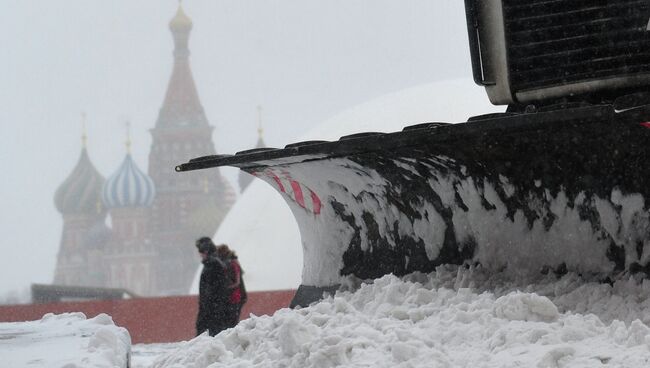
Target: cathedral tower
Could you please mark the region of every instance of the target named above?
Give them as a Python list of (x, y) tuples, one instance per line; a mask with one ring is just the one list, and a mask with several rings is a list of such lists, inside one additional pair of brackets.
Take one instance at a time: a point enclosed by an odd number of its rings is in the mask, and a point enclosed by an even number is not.
[(87, 286), (104, 286), (104, 276), (100, 258), (110, 231), (105, 225), (106, 211), (102, 205), (101, 198), (101, 190), (105, 179), (96, 169), (90, 160), (86, 146), (86, 136), (84, 131), (82, 149), (78, 161), (71, 173), (59, 187), (56, 191), (54, 201), (56, 207), (63, 217), (63, 228), (53, 283), (64, 285)]
[(175, 45), (173, 53), (174, 65), (164, 100), (155, 127), (151, 130), (152, 138), (148, 172), (156, 186), (156, 196), (153, 202), (151, 222), (152, 240), (159, 253), (160, 294), (172, 294), (187, 293), (199, 264), (193, 241), (202, 236), (212, 236), (236, 198), (234, 191), (217, 170), (208, 170), (180, 175), (173, 170), (176, 165), (198, 156), (211, 155), (216, 153), (212, 137), (213, 128), (209, 124), (199, 98), (190, 67), (188, 42), (192, 26), (191, 21), (180, 5), (169, 25)]
[(155, 189), (153, 181), (137, 167), (130, 153), (130, 139), (127, 139), (127, 154), (118, 170), (107, 180), (103, 187), (102, 199), (111, 216), (112, 232), (104, 257), (108, 286), (124, 288), (142, 296), (155, 294), (158, 289), (157, 281), (158, 277), (155, 273), (158, 256), (150, 238), (151, 234), (149, 225), (151, 213), (151, 207), (155, 194)]

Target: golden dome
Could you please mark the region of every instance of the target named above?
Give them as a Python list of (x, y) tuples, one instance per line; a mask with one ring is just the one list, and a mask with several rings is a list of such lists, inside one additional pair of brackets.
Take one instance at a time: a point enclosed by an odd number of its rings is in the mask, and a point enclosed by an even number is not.
[(181, 7), (180, 3), (178, 9), (175, 15), (171, 20), (169, 24), (171, 31), (189, 31), (192, 27), (192, 23), (191, 19), (187, 16)]

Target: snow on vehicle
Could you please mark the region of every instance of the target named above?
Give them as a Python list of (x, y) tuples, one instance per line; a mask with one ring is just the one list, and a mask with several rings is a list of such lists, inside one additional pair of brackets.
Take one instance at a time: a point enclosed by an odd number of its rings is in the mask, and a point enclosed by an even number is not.
[(344, 275), (373, 279), (389, 273), (400, 275), (416, 271), (430, 271), (440, 264), (478, 264), (489, 269), (526, 273), (572, 271), (605, 279), (623, 272), (650, 274), (650, 223), (647, 200), (649, 196), (650, 110), (650, 2), (644, 0), (596, 1), (592, 0), (465, 0), (474, 80), (485, 87), (492, 104), (508, 105), (507, 112), (474, 117), (457, 124), (435, 122), (406, 127), (399, 132), (385, 134), (370, 132), (341, 137), (338, 141), (309, 141), (290, 144), (282, 149), (247, 150), (236, 154), (200, 157), (176, 167), (179, 172), (227, 165), (240, 168), (270, 183), (288, 203), (300, 227), (304, 257), (302, 283), (292, 305), (304, 305), (320, 297), (324, 291), (335, 289)]

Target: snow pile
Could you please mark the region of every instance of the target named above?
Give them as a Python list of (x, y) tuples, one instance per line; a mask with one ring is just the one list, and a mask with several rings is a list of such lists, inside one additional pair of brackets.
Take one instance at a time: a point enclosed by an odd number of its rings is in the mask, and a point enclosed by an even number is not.
[(2, 367), (61, 367), (70, 368), (93, 367), (127, 367), (129, 358), (131, 342), (130, 337), (126, 329), (114, 325), (111, 317), (105, 314), (101, 314), (88, 320), (83, 313), (68, 313), (56, 315), (50, 313), (43, 316), (42, 320), (36, 321), (9, 323), (0, 323), (0, 362)]
[[(476, 268), (472, 267), (468, 268), (446, 265), (437, 268), (436, 272), (429, 275), (427, 282), (432, 284), (434, 288), (446, 288), (453, 289), (468, 288), (477, 293), (489, 292), (499, 297), (517, 291), (536, 294), (550, 299), (561, 313), (567, 312), (583, 314), (594, 314), (605, 323), (609, 324), (617, 319), (629, 325), (637, 319), (650, 326), (650, 280), (645, 279), (637, 280), (633, 278), (617, 280), (611, 284), (600, 282), (596, 280), (586, 280), (573, 273), (569, 273), (558, 279), (554, 274), (544, 275), (540, 274), (512, 279), (512, 275), (506, 272), (496, 273), (489, 272), (481, 267)], [(421, 275), (413, 274), (404, 278), (425, 283)]]
[[(213, 338), (203, 335), (179, 345), (176, 350), (158, 359), (152, 366), (158, 368), (183, 367), (268, 366), (301, 367), (363, 366), (382, 367), (454, 367), (458, 366), (505, 367), (589, 367), (610, 364), (614, 366), (635, 367), (646, 366), (650, 358), (650, 328), (635, 316), (650, 316), (650, 303), (646, 302), (650, 286), (647, 282), (621, 281), (613, 285), (584, 282), (574, 275), (567, 275), (558, 280), (552, 275), (513, 282), (477, 269), (454, 268), (447, 266), (429, 275), (413, 274), (400, 279), (389, 274), (367, 285), (350, 278), (346, 286), (356, 292), (343, 291), (307, 308), (295, 310), (283, 309), (272, 316), (253, 317)], [(573, 310), (596, 311), (601, 315), (577, 313)]]

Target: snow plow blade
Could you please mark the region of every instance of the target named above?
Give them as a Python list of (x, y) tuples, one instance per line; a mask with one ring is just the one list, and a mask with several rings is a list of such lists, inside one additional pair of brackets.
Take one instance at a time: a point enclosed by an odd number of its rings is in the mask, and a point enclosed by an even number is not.
[(618, 113), (610, 104), (555, 111), (476, 117), (465, 123), (455, 124), (429, 123), (416, 125), (395, 133), (362, 133), (331, 142), (313, 141), (291, 144), (283, 149), (250, 150), (231, 155), (201, 157), (177, 166), (177, 172), (221, 166), (236, 166), (264, 180), (276, 189), (290, 206), (300, 228), (304, 255), (302, 283), (293, 305), (303, 305), (340, 283), (341, 277), (351, 274), (366, 280), (390, 273), (401, 275), (417, 271), (429, 272), (441, 264), (480, 264), (483, 268), (512, 271), (516, 274), (572, 271), (605, 279), (622, 272), (648, 272), (650, 256), (650, 221), (646, 199), (650, 195), (649, 170), (650, 129), (644, 123), (650, 121), (650, 104)]

